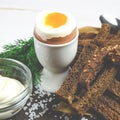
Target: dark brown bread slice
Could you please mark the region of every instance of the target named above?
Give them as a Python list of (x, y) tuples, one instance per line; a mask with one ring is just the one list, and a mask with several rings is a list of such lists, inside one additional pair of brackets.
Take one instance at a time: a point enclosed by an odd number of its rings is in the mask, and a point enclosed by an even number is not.
[(82, 98), (80, 98), (72, 104), (70, 105), (81, 115), (85, 115), (86, 113), (90, 108), (91, 107), (98, 101), (99, 97), (103, 96), (102, 95), (108, 87), (113, 80), (113, 77), (114, 79), (116, 73), (116, 69), (113, 67), (110, 69), (105, 69), (103, 73), (99, 76), (97, 80), (89, 89)]
[(119, 30), (117, 34), (112, 34), (110, 33), (110, 29), (111, 29), (109, 24), (102, 24), (101, 28), (100, 29), (98, 34), (96, 35), (95, 40), (98, 41), (104, 40), (108, 41), (115, 40), (120, 40), (120, 32)]
[(70, 71), (68, 76), (65, 81), (64, 81), (62, 85), (58, 91), (55, 93), (57, 94), (63, 98), (64, 99), (71, 103), (71, 102), (74, 98), (74, 95), (77, 89), (78, 82), (79, 78), (79, 74), (80, 74), (84, 66), (89, 59), (92, 55), (93, 53), (97, 48), (95, 45), (92, 45), (88, 43), (82, 45), (82, 50), (79, 55), (77, 60), (74, 65), (73, 65), (71, 70)]
[(119, 40), (120, 40), (120, 29), (114, 39)]
[(84, 67), (83, 70), (80, 75), (79, 79), (79, 83), (84, 87), (89, 88), (90, 85), (94, 80), (96, 76), (101, 70), (104, 66), (104, 59), (108, 53), (107, 48), (104, 48), (104, 50), (99, 49), (94, 52), (93, 56), (89, 59), (87, 63)]
[[(113, 77), (113, 82), (111, 82), (109, 86), (104, 95), (105, 96), (102, 95), (99, 99), (101, 99), (104, 104), (107, 105), (105, 104), (110, 105), (106, 108), (106, 106), (104, 109), (110, 109), (111, 108), (114, 112), (118, 112), (119, 115), (120, 113), (120, 82), (118, 81), (114, 78)], [(99, 104), (99, 100), (97, 101)], [(103, 115), (103, 117), (105, 113), (106, 114), (105, 112)], [(111, 96), (108, 95), (109, 93), (110, 95)]]
[(100, 113), (101, 114), (107, 119), (105, 120), (120, 120), (120, 114), (119, 113), (115, 111), (105, 103), (101, 100), (99, 98), (99, 100), (100, 101), (95, 104), (93, 104), (93, 109)]
[(107, 90), (109, 91), (118, 97), (120, 101), (120, 82), (116, 80), (113, 80), (113, 81), (110, 85)]
[(103, 102), (105, 104), (109, 106), (107, 107), (109, 107), (120, 115), (120, 104), (118, 103), (114, 100), (113, 99), (115, 98), (111, 98), (106, 96), (101, 96), (98, 101), (99, 103), (99, 100)]
[(111, 97), (106, 96), (108, 95), (103, 96), (105, 95), (101, 96), (98, 100), (97, 103), (93, 105), (93, 109), (97, 111), (99, 113), (107, 119), (105, 120), (120, 120), (120, 104), (117, 102), (116, 101), (113, 96), (113, 98)]
[(111, 46), (120, 45), (120, 38), (118, 39), (114, 39), (110, 41), (107, 41), (103, 39), (104, 40), (96, 41), (92, 40), (91, 43), (96, 45), (101, 48), (104, 47)]
[(102, 40), (106, 40), (109, 35), (110, 37), (110, 26), (107, 24), (102, 24), (101, 28), (100, 28), (99, 32), (96, 36), (95, 38), (96, 42), (98, 39), (99, 41)]
[[(93, 44), (99, 47), (100, 48), (108, 47), (108, 46), (116, 46), (116, 45), (119, 45), (119, 47), (120, 47), (120, 38), (119, 39), (112, 39), (113, 40), (108, 41), (104, 39), (99, 41), (99, 40), (96, 41), (94, 39), (85, 39), (85, 40), (79, 40), (78, 45), (84, 44), (85, 43)], [(120, 48), (119, 49), (120, 49)]]
[[(102, 47), (101, 50), (101, 54), (103, 52), (108, 53), (107, 58), (107, 60), (112, 62), (117, 65), (120, 65), (120, 41), (118, 40), (111, 40), (111, 42), (107, 42), (105, 43), (105, 47)], [(98, 54), (98, 56), (99, 56), (99, 55)], [(92, 61), (93, 61), (93, 60), (92, 59)]]
[(118, 34), (111, 34), (106, 38), (111, 41), (112, 40), (120, 40), (120, 30), (116, 33)]

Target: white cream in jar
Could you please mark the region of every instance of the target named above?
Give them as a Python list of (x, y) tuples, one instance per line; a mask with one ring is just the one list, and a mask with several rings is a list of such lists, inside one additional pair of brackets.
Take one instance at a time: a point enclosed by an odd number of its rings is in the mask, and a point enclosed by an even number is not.
[(1, 74), (0, 77), (0, 104), (3, 103), (7, 102), (11, 100), (19, 94), (25, 89), (24, 85), (21, 85), (23, 84), (18, 81), (18, 80), (11, 78), (2, 76)]

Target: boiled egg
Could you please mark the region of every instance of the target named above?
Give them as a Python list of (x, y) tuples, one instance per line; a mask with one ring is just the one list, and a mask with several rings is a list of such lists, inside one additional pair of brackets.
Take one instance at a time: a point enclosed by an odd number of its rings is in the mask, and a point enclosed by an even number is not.
[[(69, 13), (61, 11), (45, 10), (38, 13), (38, 14), (35, 21), (35, 28), (34, 30), (36, 35), (37, 33), (37, 36), (41, 36), (39, 37), (43, 40), (41, 41), (46, 41), (55, 38), (63, 37), (68, 36), (74, 31), (74, 36), (72, 35), (74, 37), (76, 36), (77, 32), (77, 26), (75, 18)], [(72, 37), (71, 39), (73, 39)]]

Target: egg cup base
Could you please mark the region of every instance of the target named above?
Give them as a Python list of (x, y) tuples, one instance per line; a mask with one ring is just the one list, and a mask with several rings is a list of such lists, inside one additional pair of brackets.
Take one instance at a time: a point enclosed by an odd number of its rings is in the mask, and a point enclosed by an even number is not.
[(45, 91), (53, 93), (57, 91), (60, 87), (66, 78), (68, 74), (69, 70), (69, 68), (62, 72), (53, 72), (48, 70), (44, 68), (43, 69), (41, 75), (42, 73), (41, 78), (40, 88)]

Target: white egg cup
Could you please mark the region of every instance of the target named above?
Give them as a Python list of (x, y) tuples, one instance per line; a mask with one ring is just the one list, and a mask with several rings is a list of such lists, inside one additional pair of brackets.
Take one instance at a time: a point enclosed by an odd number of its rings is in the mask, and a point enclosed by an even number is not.
[(48, 44), (41, 42), (34, 37), (34, 41), (35, 51), (38, 59), (40, 63), (43, 67), (41, 78), (41, 82), (40, 86), (43, 90), (54, 93), (55, 92), (59, 89), (63, 82), (66, 78), (68, 74), (69, 70), (69, 66), (70, 64), (74, 59), (76, 55), (78, 46), (78, 32), (77, 35), (74, 39), (69, 42), (64, 44), (54, 45)]

